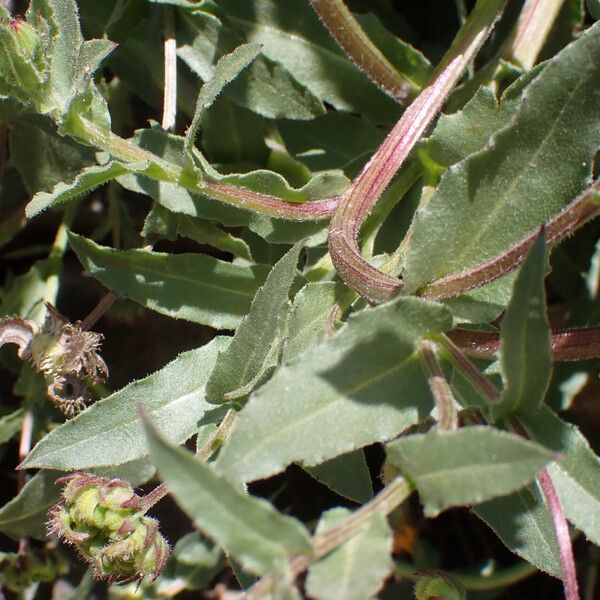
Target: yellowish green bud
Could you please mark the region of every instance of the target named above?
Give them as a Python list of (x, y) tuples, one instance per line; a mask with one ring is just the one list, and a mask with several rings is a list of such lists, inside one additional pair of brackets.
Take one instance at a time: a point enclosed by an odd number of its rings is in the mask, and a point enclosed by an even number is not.
[(436, 571), (429, 573), (423, 574), (417, 581), (415, 585), (415, 596), (416, 600), (465, 600), (465, 592), (460, 583), (451, 578), (443, 572)]
[(52, 508), (50, 512), (49, 530), (66, 542), (75, 546), (83, 559), (93, 565), (96, 577), (117, 581), (129, 581), (145, 577), (156, 578), (167, 563), (170, 553), (169, 545), (159, 532), (157, 521), (144, 515), (145, 509), (143, 499), (136, 494), (129, 482), (118, 479), (110, 479), (84, 473), (75, 473), (56, 481), (65, 485), (62, 495), (64, 500)]

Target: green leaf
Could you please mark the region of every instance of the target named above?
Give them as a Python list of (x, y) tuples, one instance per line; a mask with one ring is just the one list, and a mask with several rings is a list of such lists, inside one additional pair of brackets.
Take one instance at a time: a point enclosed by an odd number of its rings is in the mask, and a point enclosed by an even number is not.
[(176, 255), (140, 250), (120, 251), (98, 245), (83, 237), (70, 233), (69, 241), (85, 269), (107, 287), (159, 313), (211, 326), (217, 329), (233, 329), (238, 325), (243, 315), (248, 312), (253, 296), (266, 277), (267, 268), (261, 265), (239, 266), (201, 254), (180, 254)]
[(324, 340), (331, 331), (331, 315), (336, 303), (344, 300), (350, 293), (346, 287), (336, 282), (313, 282), (306, 285), (298, 292), (294, 299), (293, 309), (288, 322), (287, 331), (282, 353), (282, 362), (289, 362), (304, 351), (308, 350)]
[(187, 215), (178, 215), (177, 231), (180, 236), (189, 238), (200, 244), (207, 244), (225, 252), (229, 252), (235, 256), (242, 258), (248, 261), (253, 262), (249, 246), (245, 241), (219, 228), (216, 224), (212, 222), (194, 218)]
[(417, 215), (414, 232), (407, 258), (405, 277), (406, 291), (412, 292), (429, 282), (476, 265), (499, 254), (546, 221), (560, 210), (584, 188), (590, 179), (593, 157), (600, 143), (600, 96), (598, 92), (600, 79), (600, 26), (594, 25), (576, 41), (547, 63), (543, 70), (525, 89), (518, 109), (510, 124), (493, 135), (487, 147), (448, 169), (431, 199)]
[(558, 546), (552, 518), (537, 483), (533, 483), (528, 486), (514, 493), (487, 501), (471, 508), (473, 512), (491, 527), (508, 549), (543, 571), (557, 577), (562, 577), (562, 570)]
[(120, 176), (134, 172), (143, 171), (149, 167), (146, 163), (134, 164), (125, 164), (115, 161), (111, 161), (103, 165), (95, 165), (85, 168), (69, 183), (60, 182), (55, 185), (51, 192), (37, 192), (25, 208), (26, 215), (29, 219), (49, 208), (63, 205), (78, 198), (103, 184), (115, 179)]
[[(11, 158), (17, 168), (28, 191), (32, 194), (41, 190), (48, 190), (63, 181), (73, 179), (82, 169), (91, 165), (95, 162), (94, 154), (92, 150), (74, 142), (70, 139), (57, 135), (48, 125), (48, 121), (35, 118), (12, 120), (10, 127), (10, 136)], [(32, 147), (37, 150), (32, 153)]]
[(227, 23), (243, 32), (247, 41), (264, 44), (263, 54), (270, 59), (279, 63), (301, 84), (307, 87), (312, 94), (342, 111), (361, 113), (377, 122), (394, 122), (400, 114), (400, 106), (377, 88), (343, 53), (319, 21), (316, 14), (308, 10), (303, 0), (286, 0), (285, 12), (276, 0), (248, 0), (242, 3), (235, 0), (220, 0), (219, 7), (227, 16)]
[(513, 293), (501, 324), (499, 358), (504, 380), (504, 387), (499, 403), (493, 406), (493, 413), (500, 417), (512, 412), (521, 413), (533, 413), (538, 411), (542, 405), (549, 385), (552, 368), (551, 335), (546, 313), (546, 304), (544, 280), (548, 265), (545, 237), (542, 233), (538, 238), (530, 250), (514, 284)]
[(600, 461), (581, 432), (574, 426), (563, 421), (545, 405), (538, 414), (523, 416), (522, 421), (532, 439), (559, 453), (560, 458), (547, 467), (568, 520), (584, 533), (593, 543), (600, 546), (600, 523), (597, 518), (600, 510)]
[[(299, 83), (281, 64), (261, 55), (225, 89), (225, 95), (237, 104), (267, 118), (310, 119), (325, 112), (324, 104), (304, 86)], [(213, 74), (215, 57), (231, 51), (243, 41), (243, 37), (224, 25), (217, 17), (206, 12), (198, 12), (191, 14), (182, 15), (178, 33), (178, 56), (204, 81), (209, 80)]]
[[(317, 600), (367, 600), (374, 597), (392, 568), (391, 552), (392, 548), (392, 535), (386, 518), (375, 511), (363, 524), (360, 531), (348, 541), (317, 562), (309, 567), (306, 589), (309, 596)], [(342, 508), (335, 508), (324, 513), (317, 527), (317, 534), (324, 532), (352, 514), (349, 510)]]
[(513, 434), (489, 427), (475, 426), (444, 432), (433, 430), (425, 434), (410, 435), (389, 443), (386, 447), (388, 460), (413, 482), (419, 492), (426, 516), (435, 516), (448, 507), (467, 504), (474, 504), (515, 491), (532, 481), (543, 467), (554, 458), (554, 454), (541, 446)]
[(331, 112), (308, 122), (282, 121), (278, 124), (278, 128), (288, 150), (296, 159), (300, 160), (313, 171), (343, 168), (352, 163), (354, 167), (359, 159), (366, 161), (383, 140), (385, 136), (385, 132), (359, 117), (337, 112)]
[(401, 39), (390, 33), (383, 24), (381, 20), (372, 13), (363, 15), (355, 15), (362, 29), (377, 46), (389, 61), (404, 78), (412, 82), (416, 88), (423, 88), (429, 81), (433, 73), (433, 66), (423, 54)]
[(373, 491), (370, 473), (363, 450), (362, 449), (338, 456), (313, 467), (303, 467), (310, 475), (336, 493), (346, 498), (362, 504), (368, 502), (373, 496)]
[(0, 418), (0, 445), (9, 441), (21, 430), (24, 414), (24, 410), (22, 408)]
[(268, 502), (248, 495), (219, 474), (209, 465), (198, 460), (191, 454), (164, 441), (150, 420), (146, 418), (146, 433), (153, 460), (173, 496), (202, 532), (209, 536), (246, 569), (253, 573), (263, 574), (295, 555), (312, 555), (312, 547), (308, 533), (299, 521), (278, 512)]
[(236, 399), (249, 393), (266, 371), (277, 364), (279, 350), (285, 331), (285, 325), (291, 306), (289, 300), (289, 291), (297, 273), (297, 266), (302, 244), (298, 243), (287, 252), (272, 269), (266, 279), (264, 285), (259, 288), (252, 302), (249, 312), (240, 324), (230, 344), (221, 355), (211, 374), (206, 387), (208, 401), (217, 403)]
[(173, 361), (157, 372), (127, 386), (94, 404), (79, 415), (54, 429), (37, 444), (22, 464), (23, 468), (49, 468), (63, 470), (88, 469), (96, 466), (121, 464), (148, 455), (148, 449), (135, 406), (140, 403), (159, 425), (165, 436), (177, 443), (182, 443), (194, 433), (206, 412), (214, 408), (204, 400), (205, 387), (208, 376), (216, 361), (218, 354), (226, 345), (228, 338), (219, 337), (207, 345), (180, 355)]
[(255, 168), (259, 165), (266, 165), (271, 151), (265, 144), (265, 129), (268, 125), (264, 118), (234, 103), (227, 96), (220, 96), (205, 114), (202, 123), (202, 150), (209, 158), (211, 162), (222, 163), (234, 164), (230, 170), (239, 170), (235, 164), (247, 164), (249, 168)]
[(60, 499), (60, 489), (53, 484), (61, 474), (54, 471), (39, 471), (27, 482), (18, 495), (0, 509), (0, 531), (6, 535), (16, 540), (26, 536), (38, 539), (45, 539), (47, 534), (46, 522), (48, 509)]
[(425, 417), (431, 411), (431, 396), (418, 359), (417, 346), (422, 337), (432, 332), (450, 328), (450, 314), (441, 305), (410, 297), (402, 297), (391, 303), (361, 312), (332, 338), (278, 369), (272, 379), (252, 395), (236, 420), (233, 429), (216, 462), (217, 469), (237, 480), (250, 481), (266, 477), (279, 472), (293, 461), (311, 466), (374, 442), (389, 439)]
[(185, 135), (184, 152), (189, 152), (194, 145), (197, 132), (206, 109), (211, 106), (224, 87), (229, 83), (258, 56), (261, 50), (260, 44), (244, 44), (219, 59), (214, 69), (211, 79), (203, 85), (199, 93), (192, 122)]

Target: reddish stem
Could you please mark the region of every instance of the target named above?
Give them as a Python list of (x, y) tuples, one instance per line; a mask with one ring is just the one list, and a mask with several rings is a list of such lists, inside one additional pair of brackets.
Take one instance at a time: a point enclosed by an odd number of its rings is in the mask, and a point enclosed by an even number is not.
[[(555, 330), (552, 331), (552, 353), (554, 361), (576, 361), (600, 358), (600, 326), (583, 328)], [(487, 360), (495, 360), (500, 346), (500, 333), (459, 329), (447, 333), (447, 336), (459, 347), (470, 356)]]
[(546, 468), (544, 468), (537, 477), (539, 482), (550, 512), (556, 534), (563, 574), (563, 582), (566, 600), (580, 600), (576, 569), (569, 529), (567, 521), (559, 498), (557, 494), (552, 480)]

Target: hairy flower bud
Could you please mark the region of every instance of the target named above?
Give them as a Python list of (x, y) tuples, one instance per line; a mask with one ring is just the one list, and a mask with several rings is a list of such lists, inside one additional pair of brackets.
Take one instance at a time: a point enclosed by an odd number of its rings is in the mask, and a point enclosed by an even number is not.
[(58, 480), (57, 484), (65, 484), (62, 495), (63, 501), (53, 507), (50, 511), (49, 531), (76, 547), (83, 559), (92, 564), (97, 578), (105, 578), (111, 581), (128, 581), (149, 576), (152, 580), (156, 579), (168, 561), (171, 549), (159, 531), (157, 521), (144, 515), (143, 499), (136, 494), (129, 482), (119, 479), (110, 479), (84, 473), (74, 473)]
[(460, 584), (443, 572), (435, 571), (425, 573), (416, 581), (415, 588), (415, 596), (416, 600), (465, 600), (465, 593)]
[(0, 14), (0, 83), (8, 87), (9, 94), (25, 104), (35, 104), (42, 91), (43, 83), (45, 79), (40, 37), (32, 25), (26, 21), (12, 18), (4, 8)]

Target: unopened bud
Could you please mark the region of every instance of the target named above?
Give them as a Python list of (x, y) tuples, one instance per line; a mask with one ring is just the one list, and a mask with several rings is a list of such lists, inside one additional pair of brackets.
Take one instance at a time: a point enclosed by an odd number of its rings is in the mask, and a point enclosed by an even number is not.
[(460, 583), (442, 572), (436, 571), (429, 573), (425, 573), (416, 581), (415, 588), (415, 596), (416, 600), (465, 600), (465, 592)]
[(75, 473), (56, 481), (65, 485), (62, 495), (64, 500), (52, 508), (50, 512), (49, 530), (66, 542), (75, 546), (84, 560), (92, 564), (97, 578), (105, 578), (111, 581), (128, 581), (145, 577), (156, 579), (168, 561), (171, 549), (159, 531), (157, 521), (144, 515), (143, 499), (136, 494), (129, 482), (118, 479), (110, 479), (84, 473)]

